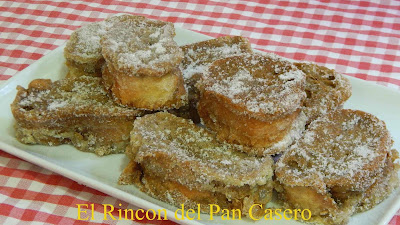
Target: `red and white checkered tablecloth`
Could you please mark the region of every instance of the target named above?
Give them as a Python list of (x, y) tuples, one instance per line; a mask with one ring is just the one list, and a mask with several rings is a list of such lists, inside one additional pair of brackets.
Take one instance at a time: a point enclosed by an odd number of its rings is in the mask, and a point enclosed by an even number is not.
[[(28, 0), (8, 1), (0, 0), (0, 81), (8, 79), (66, 41), (73, 30), (88, 22), (99, 21), (115, 13), (124, 12), (144, 15), (156, 19), (172, 22), (177, 26), (196, 31), (215, 37), (223, 35), (241, 35), (249, 38), (255, 48), (274, 52), (288, 58), (311, 61), (337, 70), (345, 74), (400, 90), (400, 1), (335, 1), (331, 2), (324, 0), (319, 1), (283, 0), (275, 1), (199, 0), (195, 1), (183, 0), (166, 1), (154, 0), (140, 0), (135, 2), (110, 0), (76, 1)], [(90, 222), (77, 221), (77, 204), (94, 204), (94, 213), (100, 213), (104, 204), (110, 204), (123, 209), (135, 207), (93, 189), (86, 187), (60, 175), (34, 165), (0, 150), (0, 224), (17, 224), (26, 222), (52, 224), (85, 224)], [(124, 224), (128, 221), (91, 221), (91, 223)], [(156, 224), (174, 224), (173, 222), (157, 221), (140, 221), (140, 223)], [(389, 224), (400, 224), (400, 210)]]

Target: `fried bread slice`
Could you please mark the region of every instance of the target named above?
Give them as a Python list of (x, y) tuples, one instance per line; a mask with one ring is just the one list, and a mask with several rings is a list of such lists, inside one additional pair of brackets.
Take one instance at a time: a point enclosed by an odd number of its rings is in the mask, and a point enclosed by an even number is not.
[(398, 170), (393, 162), (395, 158), (394, 152), (391, 150), (392, 142), (390, 135), (383, 121), (368, 113), (356, 110), (343, 109), (334, 111), (313, 121), (305, 132), (304, 136), (282, 155), (276, 166), (275, 174), (278, 185), (276, 189), (287, 207), (291, 208), (310, 209), (312, 216), (310, 222), (314, 222), (326, 224), (346, 224), (350, 216), (355, 212), (358, 206), (360, 211), (371, 207), (387, 197), (390, 193), (378, 194), (376, 190), (392, 190), (399, 185), (397, 175), (394, 179), (392, 174), (397, 174)]
[(121, 105), (126, 106), (133, 107), (137, 109), (152, 110), (175, 109), (187, 104), (187, 93), (184, 87), (184, 81), (180, 70), (176, 69), (169, 72), (165, 75), (160, 77), (150, 76), (127, 76), (116, 71), (111, 65), (108, 64), (104, 66), (102, 75), (104, 87), (109, 90), (115, 102)]
[(261, 148), (269, 148), (280, 142), (289, 134), (300, 115), (303, 101), (306, 96), (304, 89), (305, 78), (304, 73), (299, 70), (291, 63), (273, 55), (253, 53), (230, 57), (216, 61), (209, 67), (208, 71), (197, 84), (200, 94), (198, 109), (199, 114), (206, 127), (216, 132), (218, 138), (227, 142), (259, 148), (261, 150), (255, 155), (262, 155), (266, 152)]
[(18, 86), (18, 92), (14, 101), (11, 106), (12, 112), (16, 121), (15, 125), (16, 137), (18, 141), (27, 144), (58, 145), (63, 144), (71, 144), (80, 150), (84, 151), (93, 152), (99, 155), (105, 155), (113, 153), (122, 153), (129, 142), (129, 134), (133, 126), (133, 122), (137, 116), (144, 115), (143, 111), (124, 108), (117, 105), (111, 100), (101, 84), (101, 78), (95, 77), (84, 76), (76, 78), (68, 78), (53, 82), (48, 79), (37, 79), (32, 81), (27, 89)]
[(212, 133), (201, 127), (197, 126), (190, 120), (178, 117), (165, 112), (147, 115), (136, 120), (132, 131), (130, 144), (125, 154), (132, 160), (120, 176), (120, 184), (126, 184), (133, 183), (143, 191), (156, 198), (179, 207), (183, 203), (189, 208), (198, 204), (204, 204), (203, 212), (207, 212), (206, 205), (213, 203), (228, 208), (238, 208), (245, 214), (254, 203), (265, 204), (270, 201), (272, 194), (272, 189), (273, 162), (270, 156), (259, 158), (247, 155), (236, 149), (246, 147), (219, 142)]
[(101, 39), (102, 52), (106, 62), (103, 76), (105, 87), (110, 91), (113, 96), (115, 101), (125, 106), (149, 110), (155, 110), (177, 108), (187, 104), (187, 96), (182, 75), (178, 67), (184, 55), (173, 39), (175, 32), (174, 26), (170, 23), (147, 19), (144, 20), (126, 20), (114, 25)]
[(325, 67), (310, 63), (305, 63), (295, 63), (296, 66), (306, 74), (306, 82), (305, 89), (307, 96), (306, 101), (305, 99), (303, 110), (308, 118), (307, 124), (320, 116), (330, 112), (331, 111), (341, 107), (345, 101), (349, 99), (351, 95), (351, 85), (349, 80), (341, 74)]
[(100, 39), (106, 32), (109, 29), (116, 23), (121, 22), (128, 19), (133, 20), (144, 20), (146, 17), (141, 16), (126, 14), (116, 15), (99, 22), (90, 23), (79, 28), (72, 33), (64, 49), (64, 55), (66, 59), (66, 64), (69, 70), (67, 77), (90, 76), (101, 76), (101, 70), (104, 60), (101, 51)]
[(198, 91), (195, 85), (210, 64), (216, 60), (245, 53), (252, 53), (251, 43), (246, 38), (238, 36), (224, 36), (218, 38), (195, 43), (186, 45), (181, 47), (184, 57), (180, 65), (183, 74), (188, 95), (189, 104), (173, 112), (175, 114), (192, 119), (195, 123), (199, 123), (200, 119), (197, 112)]

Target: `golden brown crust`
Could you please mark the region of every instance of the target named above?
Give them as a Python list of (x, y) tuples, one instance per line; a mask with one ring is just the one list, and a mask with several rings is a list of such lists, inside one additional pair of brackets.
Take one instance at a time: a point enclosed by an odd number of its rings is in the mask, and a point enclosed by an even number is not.
[[(279, 160), (275, 172), (279, 186), (277, 190), (280, 194), (280, 198), (290, 207), (309, 208), (312, 213), (312, 221), (327, 224), (341, 224), (346, 222), (360, 204), (367, 206), (371, 199), (365, 195), (370, 192), (375, 192), (374, 183), (385, 181), (384, 189), (388, 190), (399, 184), (394, 185), (392, 178), (386, 179), (387, 175), (394, 171), (391, 149), (392, 141), (384, 122), (372, 115), (362, 111), (345, 109), (334, 111), (312, 122), (302, 138), (287, 151), (282, 156)], [(388, 195), (381, 196), (380, 201)]]
[(54, 82), (44, 79), (33, 80), (29, 85), (28, 90), (22, 87), (18, 87), (18, 92), (14, 101), (11, 106), (12, 112), (16, 121), (16, 138), (23, 143), (30, 144), (35, 144), (56, 145), (68, 143), (72, 144), (80, 150), (94, 152), (99, 155), (103, 155), (113, 153), (123, 152), (129, 141), (129, 133), (132, 128), (132, 123), (137, 116), (143, 115), (142, 111), (123, 108), (116, 105), (108, 96), (101, 86), (101, 79), (94, 77), (81, 77), (74, 79), (65, 79)]
[(103, 70), (103, 83), (106, 89), (110, 91), (115, 102), (122, 105), (146, 110), (157, 110), (177, 108), (187, 104), (187, 96), (182, 75), (179, 69), (175, 69), (161, 77), (141, 76), (127, 76), (118, 72), (113, 68), (108, 65), (106, 65)]
[(269, 148), (284, 139), (284, 138), (292, 129), (293, 125), (298, 118), (299, 120), (300, 109), (279, 119), (271, 121), (263, 121), (248, 115), (242, 115), (230, 109), (230, 104), (222, 99), (218, 99), (213, 93), (205, 92), (202, 96), (201, 100), (198, 105), (198, 110), (203, 122), (207, 127), (216, 132), (217, 137), (230, 143), (239, 144), (247, 146), (251, 146), (257, 148), (258, 152), (248, 152), (248, 153), (260, 156), (267, 154), (274, 154), (283, 151), (283, 149), (276, 149), (276, 151), (266, 151), (265, 148)]
[(342, 106), (346, 100), (350, 99), (351, 93), (351, 85), (348, 79), (341, 74), (325, 67), (310, 63), (295, 63), (296, 66), (306, 74), (306, 81), (305, 90), (307, 94), (307, 97), (304, 103), (303, 110), (308, 118), (308, 123), (325, 114)]
[(289, 133), (298, 117), (303, 99), (305, 98), (304, 85), (305, 78), (303, 73), (295, 68), (292, 64), (271, 55), (250, 54), (230, 57), (216, 61), (209, 67), (208, 72), (197, 84), (200, 91), (200, 97), (198, 105), (199, 115), (206, 126), (217, 133), (218, 138), (232, 143), (261, 148), (268, 148), (279, 142)]

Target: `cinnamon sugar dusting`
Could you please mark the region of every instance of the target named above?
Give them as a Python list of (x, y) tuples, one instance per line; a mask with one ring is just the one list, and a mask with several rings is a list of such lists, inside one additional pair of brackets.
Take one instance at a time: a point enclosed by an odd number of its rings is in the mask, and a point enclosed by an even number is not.
[(256, 113), (272, 114), (279, 113), (289, 113), (299, 108), (306, 95), (303, 90), (305, 79), (304, 73), (296, 68), (290, 63), (278, 57), (271, 57), (265, 54), (245, 54), (243, 55), (231, 57), (214, 62), (210, 67), (200, 83), (206, 91), (210, 91), (223, 96), (229, 99), (235, 104), (244, 106), (248, 111)]
[(105, 20), (98, 22), (91, 23), (83, 26), (74, 31), (71, 36), (66, 46), (65, 51), (66, 58), (70, 58), (74, 60), (80, 61), (84, 64), (86, 60), (96, 60), (102, 58), (100, 41), (102, 36), (113, 26), (117, 23), (127, 19), (127, 18), (134, 19), (144, 19), (144, 17), (134, 15), (124, 14), (120, 14), (111, 17)]
[(128, 20), (118, 23), (118, 25), (111, 28), (103, 37), (101, 41), (102, 52), (107, 62), (113, 64), (114, 68), (120, 71), (127, 71), (131, 74), (139, 73), (144, 70), (151, 76), (156, 74), (158, 75), (167, 73), (178, 66), (184, 55), (173, 39), (175, 33), (174, 24), (155, 20), (145, 19), (143, 20)]

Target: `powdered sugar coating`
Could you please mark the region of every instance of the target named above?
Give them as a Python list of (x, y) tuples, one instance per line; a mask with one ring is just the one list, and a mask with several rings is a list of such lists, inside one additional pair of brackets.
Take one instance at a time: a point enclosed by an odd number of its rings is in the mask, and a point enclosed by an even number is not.
[(278, 162), (276, 172), (279, 181), (288, 185), (299, 186), (303, 186), (310, 182), (322, 192), (327, 188), (339, 185), (354, 190), (363, 190), (374, 182), (377, 174), (381, 173), (385, 163), (386, 157), (391, 149), (391, 139), (384, 122), (372, 115), (361, 111), (353, 110), (337, 110), (312, 122), (302, 138), (285, 153)]
[[(150, 170), (156, 174), (162, 174), (166, 177), (174, 177), (174, 173), (179, 173), (178, 171), (183, 170), (187, 177), (171, 178), (184, 185), (192, 185), (196, 183), (203, 184), (210, 184), (213, 182), (221, 182), (226, 185), (230, 185), (241, 186), (246, 184), (251, 185), (260, 185), (265, 184), (271, 179), (272, 173), (272, 160), (269, 156), (261, 158), (249, 156), (239, 151), (242, 146), (228, 144), (217, 141), (213, 135), (205, 129), (197, 126), (188, 120), (180, 118), (168, 113), (160, 113), (147, 115), (136, 120), (134, 124), (134, 128), (131, 134), (131, 150), (128, 149), (128, 155), (135, 151), (134, 160), (138, 163), (145, 164), (146, 170)], [(159, 156), (163, 159), (162, 165), (158, 166)]]
[(215, 61), (210, 67), (199, 83), (199, 90), (208, 91), (224, 97), (230, 100), (237, 108), (257, 114), (286, 114), (291, 113), (301, 107), (302, 102), (305, 97), (304, 86), (305, 78), (304, 73), (295, 68), (293, 64), (278, 57), (272, 57), (266, 54), (256, 54), (255, 53), (231, 57)]
[(95, 61), (99, 60), (103, 58), (101, 51), (100, 39), (107, 31), (109, 29), (117, 23), (127, 19), (141, 20), (145, 17), (140, 16), (125, 14), (113, 16), (103, 21), (91, 23), (83, 26), (79, 28), (72, 33), (70, 38), (67, 43), (65, 49), (65, 58), (82, 63), (86, 63)]
[(86, 25), (79, 28), (72, 33), (70, 38), (66, 45), (64, 53), (66, 58), (77, 61), (81, 63), (85, 63), (98, 60), (102, 58), (101, 52), (100, 39), (102, 35), (106, 32), (106, 29), (104, 21), (100, 21), (102, 22), (97, 22)]
[(245, 38), (238, 36), (232, 37), (228, 36), (218, 38), (192, 44), (187, 45), (182, 47), (184, 54), (184, 58), (180, 66), (185, 79), (187, 80), (191, 79), (193, 75), (198, 73), (203, 74), (211, 63), (213, 63), (215, 60), (224, 58), (245, 53), (251, 53), (252, 51), (249, 41)]
[(117, 24), (108, 31), (101, 39), (102, 52), (106, 62), (112, 64), (116, 70), (132, 75), (162, 76), (178, 66), (184, 56), (181, 50), (173, 39), (175, 35), (175, 30), (172, 23), (165, 22), (147, 19), (143, 20), (126, 20)]

